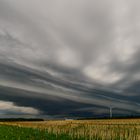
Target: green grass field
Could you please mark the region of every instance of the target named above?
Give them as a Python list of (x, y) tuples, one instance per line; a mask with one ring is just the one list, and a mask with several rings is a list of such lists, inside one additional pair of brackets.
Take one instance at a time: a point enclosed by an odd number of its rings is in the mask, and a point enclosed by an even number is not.
[[(0, 140), (72, 140), (73, 138), (65, 134), (60, 134), (58, 135), (59, 134), (48, 133), (47, 130), (42, 130), (35, 128), (28, 128), (24, 127), (12, 126), (1, 125), (0, 128)], [(84, 140), (84, 138), (82, 139), (82, 138), (78, 140)]]

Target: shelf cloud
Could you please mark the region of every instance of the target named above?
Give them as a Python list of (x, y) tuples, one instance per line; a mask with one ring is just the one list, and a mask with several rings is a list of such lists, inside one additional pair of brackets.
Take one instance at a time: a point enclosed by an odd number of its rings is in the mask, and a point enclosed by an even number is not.
[[(115, 1), (107, 0), (103, 1), (89, 0), (51, 0), (53, 1), (45, 0), (38, 1), (36, 0), (26, 0), (22, 1), (14, 0), (0, 0), (0, 85), (0, 107), (3, 103), (7, 105), (15, 111), (23, 112), (29, 110), (34, 114), (43, 115), (62, 115), (77, 114), (81, 115), (88, 113), (91, 115), (102, 114), (107, 113), (110, 106), (116, 109), (116, 113), (121, 112), (128, 114), (135, 113), (140, 113), (140, 87), (140, 42), (139, 38), (140, 34), (140, 24), (139, 11), (140, 2), (137, 0), (133, 1), (129, 0), (121, 0)], [(0, 113), (7, 109), (5, 107)]]

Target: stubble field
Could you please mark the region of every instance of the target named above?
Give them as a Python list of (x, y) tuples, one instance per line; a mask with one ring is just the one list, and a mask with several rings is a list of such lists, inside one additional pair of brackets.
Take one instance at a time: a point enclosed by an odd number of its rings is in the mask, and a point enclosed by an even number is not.
[(113, 119), (111, 120), (72, 120), (52, 121), (32, 122), (1, 122), (0, 125), (0, 140), (140, 140), (140, 119)]

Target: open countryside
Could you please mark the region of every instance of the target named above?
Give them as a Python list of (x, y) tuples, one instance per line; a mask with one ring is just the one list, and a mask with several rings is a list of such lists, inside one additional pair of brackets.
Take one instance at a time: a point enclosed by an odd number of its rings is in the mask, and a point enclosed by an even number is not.
[(0, 140), (140, 140), (140, 119), (110, 119), (106, 120), (69, 120), (49, 121), (36, 121), (32, 122), (28, 121), (22, 122), (1, 122), (0, 125)]

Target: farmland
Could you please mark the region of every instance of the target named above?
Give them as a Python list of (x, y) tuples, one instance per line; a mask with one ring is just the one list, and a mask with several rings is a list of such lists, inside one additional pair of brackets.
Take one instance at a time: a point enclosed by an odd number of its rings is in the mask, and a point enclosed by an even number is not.
[(0, 129), (0, 140), (140, 140), (140, 119), (115, 119), (111, 120), (76, 120), (56, 121), (52, 121), (32, 122), (1, 122)]

